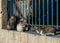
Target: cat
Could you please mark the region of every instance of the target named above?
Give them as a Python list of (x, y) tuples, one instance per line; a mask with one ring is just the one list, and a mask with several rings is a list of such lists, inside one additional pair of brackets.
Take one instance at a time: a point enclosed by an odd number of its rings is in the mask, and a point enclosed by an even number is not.
[(7, 28), (9, 30), (16, 30), (17, 25), (20, 19), (21, 18), (16, 15), (12, 15), (14, 16), (11, 16), (9, 20), (8, 19)]
[(44, 27), (45, 29), (46, 35), (56, 35), (56, 32), (57, 28), (53, 26), (46, 26)]
[(20, 21), (17, 25), (17, 31), (24, 32), (25, 32), (29, 31), (31, 26), (26, 24), (25, 23), (24, 21)]
[(23, 32), (25, 25), (24, 20), (22, 18), (19, 23), (17, 25), (17, 31), (22, 32)]
[(48, 26), (43, 26), (45, 27), (42, 26), (38, 26), (40, 27), (36, 28), (36, 32), (40, 34), (41, 35), (45, 35), (43, 36), (50, 35), (55, 35), (56, 33), (56, 27)]
[(41, 35), (45, 35), (45, 32), (43, 27), (42, 26), (38, 26), (37, 28), (36, 26), (36, 32), (40, 34)]
[(12, 17), (8, 20), (7, 27), (8, 30), (15, 29), (15, 26), (14, 26), (16, 18), (15, 20), (15, 16), (10, 16)]

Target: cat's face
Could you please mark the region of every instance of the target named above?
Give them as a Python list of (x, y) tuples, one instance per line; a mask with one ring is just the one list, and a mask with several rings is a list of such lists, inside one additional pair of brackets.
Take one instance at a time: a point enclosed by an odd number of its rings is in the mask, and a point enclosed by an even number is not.
[(24, 22), (19, 22), (20, 27), (21, 26), (24, 26)]

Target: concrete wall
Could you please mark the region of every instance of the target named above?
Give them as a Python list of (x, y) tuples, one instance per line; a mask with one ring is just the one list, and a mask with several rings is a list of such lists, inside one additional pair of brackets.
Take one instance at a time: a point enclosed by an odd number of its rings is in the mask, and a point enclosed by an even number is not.
[(60, 38), (55, 38), (44, 36), (42, 36), (31, 34), (26, 33), (22, 32), (11, 31), (5, 30), (0, 29), (0, 43), (60, 43)]
[(7, 22), (7, 8), (6, 10), (7, 6), (7, 0), (0, 0), (0, 28), (6, 28)]
[(0, 29), (2, 27), (1, 22), (2, 24), (2, 13), (1, 15), (2, 8), (1, 3), (2, 5), (1, 1), (3, 0), (0, 0)]

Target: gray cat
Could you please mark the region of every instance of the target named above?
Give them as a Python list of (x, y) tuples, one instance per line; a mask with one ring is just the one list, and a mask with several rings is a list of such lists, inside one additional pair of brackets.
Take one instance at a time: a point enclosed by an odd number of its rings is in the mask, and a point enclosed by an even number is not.
[(40, 27), (36, 28), (36, 32), (40, 34), (41, 35), (55, 35), (56, 33), (56, 27), (48, 26), (44, 26), (44, 29), (41, 25)]

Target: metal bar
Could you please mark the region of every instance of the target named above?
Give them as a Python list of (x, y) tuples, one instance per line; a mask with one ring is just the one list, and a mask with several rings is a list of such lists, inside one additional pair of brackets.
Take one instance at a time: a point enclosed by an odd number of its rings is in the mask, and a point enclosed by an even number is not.
[(40, 25), (40, 0), (39, 1), (39, 27)]
[[(20, 6), (19, 5), (21, 11), (21, 1), (19, 4)], [(18, 14), (20, 14), (19, 12)], [(21, 13), (22, 13), (23, 12), (21, 12)], [(21, 16), (20, 15), (20, 17), (21, 17)]]
[(43, 1), (43, 28), (44, 26), (44, 0)]
[[(9, 14), (10, 12), (10, 17), (11, 17), (11, 1), (9, 7), (10, 5), (10, 9), (8, 10), (10, 10)], [(9, 18), (9, 19), (10, 19), (10, 18)]]
[(51, 18), (52, 22), (52, 27), (53, 25), (53, 0), (51, 0), (51, 10), (52, 16), (51, 14), (52, 20)]
[[(28, 18), (27, 19), (29, 25), (29, 18)], [(27, 0), (26, 0), (26, 4), (27, 2)], [(27, 6), (26, 5), (26, 7), (27, 7)], [(26, 9), (27, 11), (27, 8)], [(26, 13), (27, 13), (27, 12), (26, 11)], [(28, 16), (29, 17), (29, 14)]]
[[(30, 15), (30, 7), (29, 9), (29, 17)], [(29, 8), (30, 6), (30, 1), (29, 3)], [(32, 22), (29, 20), (30, 21), (29, 24)], [(31, 18), (30, 16), (29, 19)]]
[(22, 14), (24, 18), (24, 0), (23, 1), (23, 14)]
[(37, 23), (36, 22), (36, 13), (37, 15), (36, 10), (36, 0), (35, 1), (35, 27)]
[[(32, 12), (32, 26), (33, 24), (33, 10)], [(33, 0), (32, 1), (32, 11), (33, 9)]]
[(56, 11), (57, 9), (57, 15), (56, 13), (57, 17), (57, 30), (58, 28), (58, 0), (56, 0), (57, 2), (56, 7), (57, 5)]
[(28, 20), (27, 17), (27, 0), (26, 1), (26, 24), (28, 24), (27, 21)]
[[(27, 0), (26, 1), (26, 15), (27, 15)], [(27, 19), (25, 20), (27, 21)], [(28, 22), (26, 22), (26, 23), (27, 23)], [(27, 16), (26, 16), (26, 17), (27, 17)]]
[[(30, 11), (29, 11), (29, 15), (28, 14), (29, 18), (28, 18), (28, 24), (30, 24)], [(27, 4), (27, 7), (28, 7), (28, 4)], [(28, 8), (28, 10), (31, 10)], [(29, 6), (31, 5), (29, 4)], [(27, 2), (28, 3), (28, 2)]]
[(47, 0), (47, 25), (49, 25), (49, 0)]

